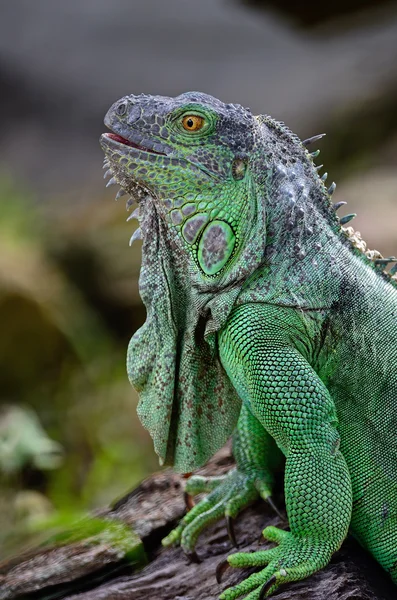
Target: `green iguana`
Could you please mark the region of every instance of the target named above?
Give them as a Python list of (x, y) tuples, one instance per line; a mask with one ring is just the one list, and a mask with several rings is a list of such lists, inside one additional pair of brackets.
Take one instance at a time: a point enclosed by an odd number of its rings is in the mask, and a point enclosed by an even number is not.
[(204, 93), (191, 92), (173, 98), (143, 95), (124, 97), (111, 107), (104, 121), (111, 132), (101, 135), (109, 184), (118, 183), (122, 188), (116, 197), (128, 194), (139, 206), (132, 215), (141, 221), (131, 240), (143, 237), (140, 293), (147, 310), (146, 324), (133, 335), (128, 352), (128, 376), (140, 395), (138, 415), (150, 433), (161, 462), (187, 473), (200, 466), (233, 435), (233, 451), (237, 467), (224, 477), (190, 477), (186, 487), (188, 494), (210, 493), (183, 518), (180, 524), (162, 543), (179, 543), (192, 558), (199, 533), (225, 515), (229, 521), (259, 496), (271, 502), (273, 471), (281, 456), (285, 456), (285, 496), (290, 532), (267, 526), (263, 537), (278, 546), (252, 553), (235, 553), (227, 559), (232, 567), (264, 567), (238, 585), (221, 593), (221, 600), (231, 600), (247, 593), (246, 600), (268, 597), (283, 583), (300, 580), (325, 566), (346, 537), (349, 528), (397, 583), (397, 303), (396, 266), (388, 274), (383, 271), (390, 261), (367, 249), (360, 235), (342, 227), (353, 215), (339, 219), (330, 198), (336, 186), (325, 187), (326, 174), (320, 178), (307, 146), (322, 136), (302, 141), (283, 124), (267, 116), (253, 116), (248, 108), (222, 102)]

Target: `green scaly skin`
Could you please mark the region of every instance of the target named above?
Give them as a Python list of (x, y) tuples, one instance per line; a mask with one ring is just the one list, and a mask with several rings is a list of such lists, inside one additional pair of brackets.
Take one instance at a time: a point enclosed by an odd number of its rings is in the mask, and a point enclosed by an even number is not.
[(227, 560), (234, 567), (258, 566), (263, 569), (221, 595), (221, 600), (231, 600), (245, 594), (247, 600), (256, 600), (272, 594), (281, 584), (302, 579), (326, 565), (345, 538), (349, 529), (397, 582), (397, 449), (394, 437), (397, 393), (397, 291), (395, 281), (382, 271), (386, 263), (365, 250), (365, 244), (353, 231), (343, 229), (330, 199), (334, 186), (327, 190), (304, 143), (281, 124), (266, 116), (254, 117), (248, 109), (224, 103), (203, 93), (192, 92), (173, 98), (140, 95), (124, 97), (111, 107), (104, 121), (111, 131), (100, 138), (111, 180), (132, 197), (127, 206), (137, 200), (140, 228), (132, 238), (143, 237), (140, 292), (147, 309), (146, 323), (131, 339), (127, 363), (129, 378), (140, 394), (139, 417), (151, 434), (161, 463), (172, 464), (177, 471), (189, 472), (202, 465), (232, 435), (236, 468), (222, 478), (190, 477), (186, 490), (192, 494), (208, 492), (162, 543), (178, 543), (191, 555), (201, 531), (225, 515), (231, 518), (259, 496), (271, 498), (273, 471), (281, 454), (285, 455), (285, 493), (290, 532), (268, 526), (263, 535), (277, 546), (257, 552), (232, 554)]

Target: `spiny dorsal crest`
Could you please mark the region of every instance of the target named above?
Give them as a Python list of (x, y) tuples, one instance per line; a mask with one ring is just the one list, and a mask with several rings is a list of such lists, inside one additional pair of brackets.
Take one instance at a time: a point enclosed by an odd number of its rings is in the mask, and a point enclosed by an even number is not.
[[(370, 250), (362, 237), (360, 232), (353, 229), (353, 227), (342, 227), (354, 218), (357, 214), (349, 214), (339, 220), (340, 228), (341, 232), (348, 238), (352, 246), (357, 249), (369, 260), (377, 266), (385, 267), (392, 262), (396, 263), (389, 272), (383, 269), (383, 274), (387, 275), (393, 283), (397, 284), (397, 259), (394, 257), (385, 258), (378, 250)], [(255, 117), (260, 124), (264, 124), (276, 131), (283, 137), (288, 139), (295, 144), (298, 144), (305, 149), (321, 139), (326, 134), (321, 134), (313, 136), (303, 141), (295, 134), (282, 122), (278, 121), (267, 115), (259, 115)], [(328, 189), (326, 197), (327, 201), (327, 207), (332, 207), (334, 215), (336, 216), (336, 211), (347, 202), (341, 202), (331, 205), (330, 200), (336, 188), (336, 184), (332, 183)], [(306, 151), (308, 156), (314, 163), (314, 159), (319, 155), (320, 151), (310, 152)], [(323, 183), (324, 188), (328, 173), (326, 173), (318, 179)], [(318, 171), (323, 165), (317, 168)]]
[[(366, 243), (363, 239), (360, 232), (353, 229), (353, 227), (341, 227), (342, 232), (347, 236), (353, 246), (359, 250), (371, 261), (382, 266), (386, 266), (390, 262), (395, 262), (395, 257), (391, 257), (387, 258), (383, 257), (381, 253), (377, 250), (371, 250), (368, 248)], [(397, 271), (396, 265), (389, 271), (391, 272), (383, 271), (383, 272), (390, 276), (391, 280), (397, 282)]]

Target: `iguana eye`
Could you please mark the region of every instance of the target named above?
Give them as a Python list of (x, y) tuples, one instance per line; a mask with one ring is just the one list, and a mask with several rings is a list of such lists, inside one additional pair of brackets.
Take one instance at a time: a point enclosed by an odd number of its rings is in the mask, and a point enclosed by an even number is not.
[(187, 115), (183, 117), (182, 121), (182, 125), (185, 130), (194, 132), (200, 130), (203, 126), (206, 120), (202, 117), (197, 115)]

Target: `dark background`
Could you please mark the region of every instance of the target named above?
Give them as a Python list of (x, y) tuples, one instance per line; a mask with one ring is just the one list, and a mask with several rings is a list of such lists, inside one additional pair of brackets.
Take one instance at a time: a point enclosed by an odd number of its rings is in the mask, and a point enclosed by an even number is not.
[(173, 96), (189, 90), (200, 90), (284, 121), (303, 138), (326, 131), (318, 161), (338, 184), (335, 201), (348, 200), (348, 212), (358, 212), (354, 225), (370, 245), (387, 256), (397, 251), (396, 217), (397, 213), (397, 3), (365, 0), (324, 3), (311, 1), (165, 0), (0, 0), (0, 215), (0, 547), (9, 553), (43, 525), (43, 519), (65, 522), (87, 509), (105, 504), (134, 485), (157, 465), (150, 440), (138, 422), (135, 412), (137, 396), (128, 383), (124, 367), (127, 341), (144, 318), (137, 287), (140, 257), (140, 245), (127, 246), (134, 225), (125, 222), (125, 204), (114, 202), (115, 188), (105, 190), (102, 175), (102, 154), (98, 142), (104, 114), (111, 103), (124, 94), (146, 92)]

